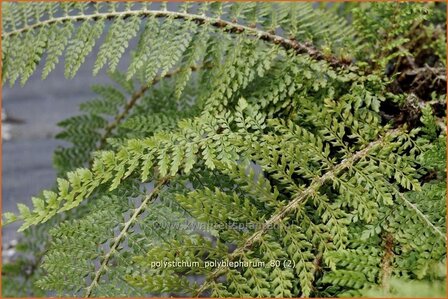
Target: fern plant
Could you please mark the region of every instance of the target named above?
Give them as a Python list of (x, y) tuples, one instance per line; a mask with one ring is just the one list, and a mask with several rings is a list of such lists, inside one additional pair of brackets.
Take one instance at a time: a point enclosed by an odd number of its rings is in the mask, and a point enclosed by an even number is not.
[[(445, 33), (438, 29), (446, 20), (443, 5), (431, 3), (391, 3), (314, 5), (309, 3), (218, 2), (184, 3), (175, 6), (164, 3), (84, 3), (54, 2), (2, 3), (2, 82), (24, 84), (40, 68), (45, 79), (63, 56), (67, 78), (74, 77), (88, 54), (97, 48), (93, 75), (107, 67), (113, 85), (92, 87), (98, 97), (81, 105), (82, 114), (59, 123), (63, 131), (56, 136), (73, 144), (56, 150), (54, 160), (59, 176), (54, 187), (32, 198), (32, 208), (19, 203), (19, 213), (4, 212), (5, 223), (20, 221), (28, 242), (37, 232), (43, 245), (34, 250), (32, 286), (61, 296), (112, 297), (177, 296), (250, 297), (315, 297), (399, 295), (401, 285), (443, 286), (446, 253), (445, 156), (446, 143), (444, 118), (445, 76)], [(415, 44), (412, 38), (416, 32), (433, 43)], [(118, 68), (122, 55), (131, 56), (126, 71)], [(4, 285), (16, 280), (12, 266)], [(420, 76), (430, 70), (435, 76)], [(405, 86), (412, 75), (411, 89)], [(443, 290), (428, 294), (438, 296)]]

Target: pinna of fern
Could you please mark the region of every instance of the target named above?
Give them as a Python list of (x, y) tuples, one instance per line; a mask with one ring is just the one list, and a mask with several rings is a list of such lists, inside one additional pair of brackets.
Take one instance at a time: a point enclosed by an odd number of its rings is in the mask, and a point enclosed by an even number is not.
[[(10, 12), (4, 20), (4, 61), (5, 79), (27, 81), (42, 53), (47, 52), (47, 71), (66, 47), (67, 76), (73, 76), (103, 30), (104, 22), (112, 21), (94, 67), (96, 72), (107, 64), (113, 71), (130, 38), (140, 36), (126, 74), (112, 74), (122, 87), (94, 87), (100, 98), (82, 105), (86, 114), (63, 122), (64, 131), (58, 136), (74, 143), (71, 151), (61, 150), (56, 155), (61, 174), (56, 187), (33, 198), (33, 209), (19, 204), (20, 214), (5, 213), (7, 221), (23, 221), (22, 230), (71, 213), (49, 231), (51, 239), (42, 262), (43, 275), (36, 285), (62, 296), (111, 297), (142, 297), (149, 294), (230, 297), (278, 297), (360, 295), (378, 287), (385, 287), (390, 278), (423, 280), (432, 274), (430, 268), (442, 262), (446, 253), (444, 209), (444, 171), (437, 166), (444, 162), (444, 138), (429, 110), (424, 110), (420, 128), (397, 124), (385, 124), (381, 114), (381, 103), (395, 100), (382, 76), (361, 73), (339, 56), (338, 49), (357, 41), (350, 34), (351, 28), (339, 31), (327, 22), (317, 23), (315, 17), (326, 21), (328, 14), (302, 3), (269, 4), (263, 3), (206, 3), (196, 6), (184, 3), (179, 11), (171, 12), (163, 3), (159, 9), (152, 9), (145, 4), (59, 4), (32, 5), (10, 4), (5, 7)], [(42, 48), (33, 53), (17, 53), (11, 49), (54, 37), (55, 43), (41, 42)], [(204, 267), (212, 261), (246, 262), (264, 267)], [(58, 33), (47, 34), (46, 30), (67, 30), (74, 33), (62, 41)], [(162, 266), (160, 262), (189, 262), (177, 267)], [(437, 179), (425, 181), (425, 175), (437, 171)], [(316, 47), (298, 42), (299, 37), (313, 41)], [(285, 31), (285, 39), (275, 33), (280, 27)], [(134, 89), (134, 80), (144, 83), (141, 88)], [(18, 69), (11, 68), (13, 59), (17, 61)], [(160, 113), (160, 126), (154, 123)]]

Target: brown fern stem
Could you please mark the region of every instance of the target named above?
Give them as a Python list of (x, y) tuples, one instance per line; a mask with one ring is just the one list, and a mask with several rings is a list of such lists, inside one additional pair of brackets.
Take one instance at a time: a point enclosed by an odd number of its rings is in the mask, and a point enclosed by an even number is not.
[[(322, 269), (323, 251), (319, 251), (315, 257), (313, 261), (313, 267), (311, 271), (311, 273), (313, 276), (313, 289), (315, 292), (316, 288), (315, 283), (317, 279), (316, 279), (317, 277), (320, 273)], [(304, 298), (303, 294), (300, 298)]]
[(106, 126), (105, 130), (100, 140), (99, 145), (97, 149), (99, 150), (103, 148), (105, 146), (107, 138), (111, 135), (112, 131), (116, 128), (129, 113), (130, 111), (135, 105), (138, 101), (138, 100), (142, 98), (145, 92), (149, 89), (150, 85), (156, 84), (155, 80), (150, 84), (146, 84), (142, 85), (140, 89), (134, 93), (132, 94), (130, 99), (125, 106), (123, 111), (115, 117), (114, 121), (110, 123)]
[(132, 10), (117, 12), (108, 12), (89, 14), (83, 14), (75, 16), (67, 16), (52, 18), (42, 21), (2, 34), (2, 38), (5, 38), (52, 24), (73, 21), (82, 21), (104, 19), (126, 18), (137, 15), (143, 17), (153, 16), (159, 18), (168, 18), (187, 20), (192, 21), (200, 25), (206, 24), (230, 33), (239, 34), (246, 34), (258, 38), (267, 42), (279, 45), (288, 50), (291, 49), (300, 54), (307, 54), (317, 60), (324, 60), (334, 67), (343, 67), (351, 64), (351, 61), (339, 59), (331, 55), (325, 55), (313, 46), (269, 32), (258, 29), (255, 27), (250, 27), (233, 22), (207, 16), (173, 11), (139, 10)]
[[(147, 90), (152, 86), (159, 82), (163, 79), (172, 77), (179, 73), (183, 69), (181, 68), (176, 69), (176, 70), (166, 74), (165, 76), (156, 78), (149, 83), (141, 86), (140, 89), (133, 93), (130, 98), (126, 105), (124, 106), (124, 110), (116, 116), (113, 122), (109, 123), (106, 127), (104, 132), (99, 142), (99, 147), (98, 145), (97, 151), (103, 149), (106, 144), (107, 139), (111, 134), (116, 127), (120, 125), (120, 124), (130, 112), (136, 104), (144, 95)], [(190, 68), (192, 71), (196, 71), (202, 67), (196, 66), (191, 66)]]
[(394, 239), (392, 234), (388, 232), (387, 232), (383, 234), (383, 239), (384, 253), (381, 262), (381, 267), (380, 282), (381, 286), (386, 293), (388, 292), (390, 287), (389, 282), (392, 272), (392, 263), (394, 255), (393, 251), (394, 243)]

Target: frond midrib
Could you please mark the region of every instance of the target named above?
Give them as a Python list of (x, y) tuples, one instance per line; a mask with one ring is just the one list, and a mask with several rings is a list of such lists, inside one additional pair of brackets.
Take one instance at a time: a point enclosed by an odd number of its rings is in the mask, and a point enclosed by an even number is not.
[(288, 50), (291, 49), (295, 51), (299, 54), (306, 54), (319, 61), (325, 60), (331, 65), (335, 67), (343, 67), (349, 65), (350, 62), (335, 57), (331, 55), (325, 55), (314, 47), (288, 38), (255, 28), (218, 18), (209, 17), (205, 15), (200, 15), (174, 11), (146, 10), (129, 10), (118, 12), (105, 12), (89, 14), (84, 14), (51, 18), (8, 32), (2, 32), (3, 39), (36, 29), (42, 27), (58, 23), (106, 19), (127, 18), (133, 16), (137, 16), (144, 17), (153, 16), (157, 18), (172, 18), (193, 21), (200, 25), (209, 25), (223, 30), (230, 33), (243, 34), (243, 33), (271, 43), (279, 45)]
[[(328, 180), (332, 178), (345, 169), (351, 166), (355, 163), (369, 154), (371, 150), (383, 145), (388, 138), (392, 138), (397, 136), (404, 131), (402, 128), (397, 128), (389, 131), (383, 136), (367, 145), (364, 149), (360, 150), (351, 156), (346, 158), (333, 168), (321, 176), (313, 180), (313, 182), (302, 192), (278, 212), (273, 215), (260, 229), (255, 232), (239, 247), (229, 256), (229, 259), (237, 258), (254, 245), (255, 242), (259, 241), (268, 230), (270, 228), (282, 222), (289, 213), (295, 209), (312, 195), (317, 192), (320, 187)], [(200, 296), (209, 286), (210, 280), (215, 278), (221, 274), (224, 269), (220, 268), (212, 272), (212, 273), (204, 284), (197, 290), (196, 297)]]
[(150, 193), (146, 195), (139, 207), (135, 209), (129, 220), (125, 222), (123, 228), (120, 232), (118, 236), (114, 238), (114, 242), (105, 256), (98, 270), (96, 271), (91, 283), (86, 289), (85, 297), (90, 297), (95, 286), (99, 283), (99, 279), (107, 268), (110, 258), (118, 251), (118, 246), (122, 243), (126, 236), (128, 232), (136, 222), (139, 215), (143, 213), (150, 202), (155, 199), (155, 198), (160, 191), (163, 186), (168, 182), (168, 178), (161, 179)]

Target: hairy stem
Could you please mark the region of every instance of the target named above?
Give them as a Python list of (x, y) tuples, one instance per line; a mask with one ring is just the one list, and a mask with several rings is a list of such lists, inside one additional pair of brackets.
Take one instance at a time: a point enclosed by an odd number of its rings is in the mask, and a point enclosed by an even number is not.
[(391, 233), (386, 233), (383, 235), (384, 249), (384, 253), (382, 258), (381, 265), (380, 283), (382, 288), (383, 288), (384, 292), (388, 293), (390, 288), (389, 283), (390, 277), (392, 273), (392, 261), (394, 256), (393, 249), (394, 245), (394, 241), (393, 237)]
[[(315, 282), (317, 281), (316, 277), (318, 276), (322, 269), (323, 251), (321, 250), (320, 249), (318, 253), (315, 257), (313, 261), (313, 267), (311, 271), (311, 273), (313, 276), (313, 289), (315, 292), (316, 288)], [(304, 296), (301, 296), (301, 298), (304, 298)]]
[(99, 280), (101, 276), (104, 272), (111, 258), (117, 251), (118, 246), (120, 245), (125, 238), (129, 229), (134, 225), (139, 215), (144, 212), (149, 202), (155, 199), (155, 198), (160, 191), (163, 186), (170, 180), (166, 177), (161, 179), (151, 192), (147, 195), (141, 204), (134, 212), (128, 221), (124, 225), (123, 229), (120, 231), (119, 235), (115, 238), (113, 243), (110, 248), (109, 252), (103, 257), (103, 260), (99, 268), (96, 272), (94, 277), (90, 285), (86, 289), (85, 297), (90, 297), (92, 293), (94, 287), (98, 285)]
[(301, 54), (307, 54), (317, 60), (326, 60), (331, 66), (340, 67), (348, 65), (352, 62), (339, 59), (330, 55), (325, 55), (314, 47), (299, 42), (295, 40), (286, 38), (266, 31), (217, 18), (208, 17), (204, 15), (200, 15), (173, 11), (168, 11), (148, 10), (144, 9), (134, 11), (130, 10), (118, 12), (106, 12), (90, 14), (83, 14), (70, 16), (68, 15), (61, 17), (51, 18), (14, 30), (2, 34), (2, 38), (6, 38), (15, 35), (48, 25), (58, 23), (73, 21), (82, 21), (104, 19), (126, 18), (135, 15), (143, 17), (151, 16), (160, 17), (167, 17), (192, 21), (200, 25), (206, 24), (223, 30), (230, 33), (241, 34), (246, 34), (274, 44), (277, 44), (286, 49), (292, 49)]
[(446, 240), (446, 235), (430, 221), (426, 215), (414, 204), (407, 199), (404, 194), (403, 194), (397, 190), (396, 191), (396, 195), (405, 203), (407, 207), (414, 211), (418, 216), (424, 222), (431, 228), (433, 232), (444, 240)]
[[(156, 84), (165, 78), (169, 78), (179, 73), (183, 68), (178, 68), (162, 77), (158, 77), (151, 81), (150, 83), (142, 85), (139, 90), (138, 90), (132, 94), (129, 100), (124, 107), (124, 110), (115, 117), (114, 121), (110, 123), (106, 126), (105, 131), (101, 138), (99, 143), (98, 150), (104, 148), (107, 139), (111, 134), (112, 132), (125, 118), (138, 101), (142, 98), (147, 90), (152, 86)], [(191, 66), (190, 69), (194, 72), (201, 68), (200, 66)]]
[(107, 139), (115, 128), (116, 128), (129, 113), (130, 111), (135, 105), (139, 99), (143, 97), (144, 93), (149, 89), (151, 85), (155, 84), (158, 80), (156, 79), (150, 84), (146, 84), (142, 85), (140, 89), (134, 93), (132, 94), (130, 99), (126, 104), (123, 111), (116, 116), (113, 122), (109, 123), (106, 127), (104, 133), (101, 138), (99, 144), (98, 149), (100, 149), (104, 148)]

